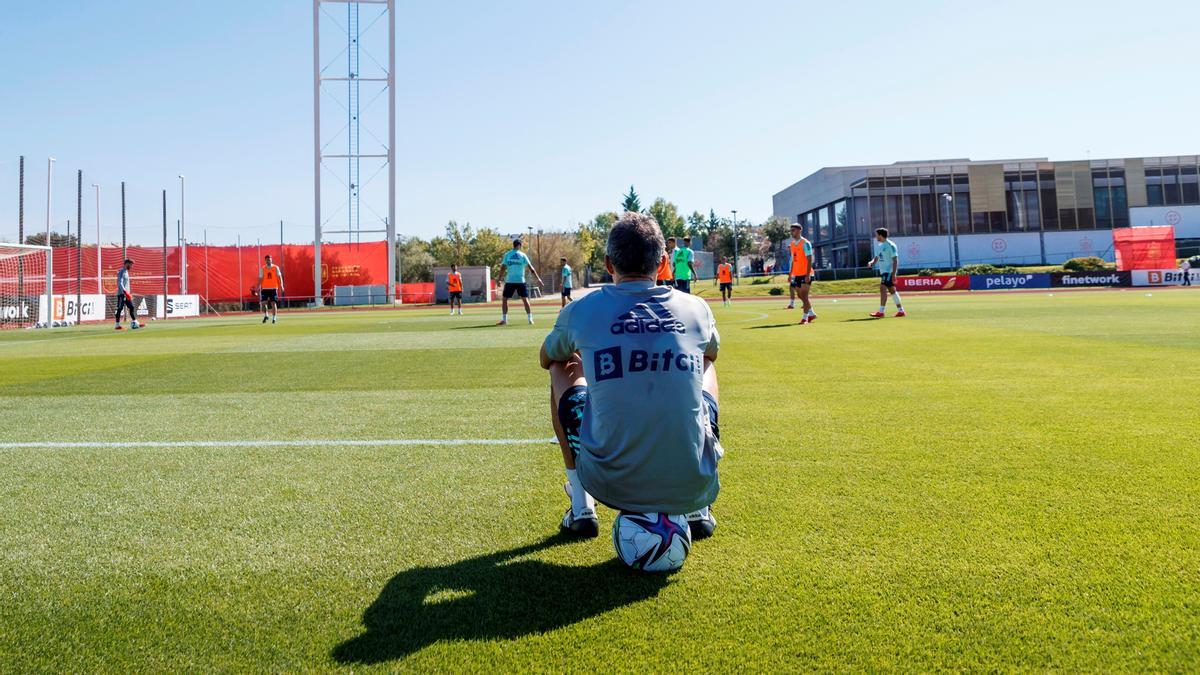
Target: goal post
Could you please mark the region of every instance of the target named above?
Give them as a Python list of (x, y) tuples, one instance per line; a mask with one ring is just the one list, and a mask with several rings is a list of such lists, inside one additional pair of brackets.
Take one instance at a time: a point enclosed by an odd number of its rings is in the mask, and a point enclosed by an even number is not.
[(51, 325), (44, 314), (48, 314), (52, 305), (52, 247), (46, 246), (0, 243), (0, 329)]

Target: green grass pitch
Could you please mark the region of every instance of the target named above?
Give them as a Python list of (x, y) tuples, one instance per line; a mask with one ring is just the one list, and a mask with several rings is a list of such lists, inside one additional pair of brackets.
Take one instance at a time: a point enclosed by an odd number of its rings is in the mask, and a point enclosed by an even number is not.
[[(865, 321), (872, 297), (817, 301), (818, 323), (800, 328), (779, 298), (713, 308), (724, 340), (720, 361), (723, 445), (717, 536), (696, 544), (683, 570), (671, 576), (639, 576), (616, 563), (607, 534), (614, 514), (602, 509), (602, 537), (578, 543), (555, 537), (565, 502), (560, 454), (551, 442), (546, 379), (535, 350), (554, 317), (541, 308), (536, 326), (492, 327), (497, 309), (468, 308), (466, 317), (447, 317), (443, 310), (292, 314), (273, 327), (252, 316), (152, 324), (143, 332), (114, 334), (108, 326), (0, 333), (0, 660), (3, 671), (278, 671), (356, 669), (476, 671), (1100, 670), (1188, 671), (1200, 664), (1200, 292), (1155, 291), (908, 297), (909, 318)], [(178, 441), (168, 448), (14, 447), (19, 442)], [(318, 445), (307, 440), (511, 440), (510, 444)], [(279, 447), (188, 442), (294, 440)]]

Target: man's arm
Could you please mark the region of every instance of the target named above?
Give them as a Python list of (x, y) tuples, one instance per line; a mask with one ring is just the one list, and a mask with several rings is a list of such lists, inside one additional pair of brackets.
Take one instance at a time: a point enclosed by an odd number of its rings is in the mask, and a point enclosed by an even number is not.
[(878, 257), (877, 255), (876, 257), (873, 257), (869, 262), (868, 260), (867, 267), (869, 268), (873, 267), (876, 264)]
[(815, 262), (813, 254), (810, 252), (806, 254), (808, 262), (809, 276), (811, 277), (815, 277)]
[(894, 279), (898, 274), (898, 257), (892, 257), (892, 265), (891, 274)]
[(563, 308), (556, 319), (553, 327), (544, 340), (539, 351), (539, 363), (543, 369), (548, 369), (555, 363), (564, 363), (570, 361), (577, 351), (576, 346), (567, 328), (571, 308), (574, 307), (574, 302)]
[(284, 279), (281, 267), (277, 267), (277, 271), (279, 287), (279, 293), (282, 295), (284, 292)]

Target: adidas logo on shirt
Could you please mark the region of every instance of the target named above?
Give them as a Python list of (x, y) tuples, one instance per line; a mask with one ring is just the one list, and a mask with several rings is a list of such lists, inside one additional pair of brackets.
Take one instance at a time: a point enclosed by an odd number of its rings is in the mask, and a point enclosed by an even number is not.
[(645, 302), (640, 302), (627, 312), (619, 316), (611, 326), (611, 333), (615, 335), (628, 335), (662, 333), (684, 334), (686, 331), (684, 327), (660, 301), (651, 299)]

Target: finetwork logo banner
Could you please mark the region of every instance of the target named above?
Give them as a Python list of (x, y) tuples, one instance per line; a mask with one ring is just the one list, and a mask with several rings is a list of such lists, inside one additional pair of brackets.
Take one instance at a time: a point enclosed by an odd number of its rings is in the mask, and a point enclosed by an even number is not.
[(1061, 287), (1124, 287), (1132, 285), (1132, 274), (1127, 271), (1110, 271), (1106, 272), (1064, 272), (1051, 274), (1051, 285), (1056, 288)]
[(1034, 273), (1032, 274), (1008, 274), (974, 275), (970, 276), (970, 290), (1034, 289), (1043, 289), (1051, 287), (1051, 276), (1046, 273)]

